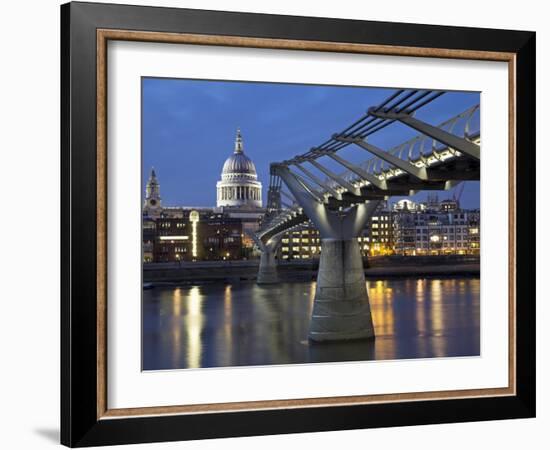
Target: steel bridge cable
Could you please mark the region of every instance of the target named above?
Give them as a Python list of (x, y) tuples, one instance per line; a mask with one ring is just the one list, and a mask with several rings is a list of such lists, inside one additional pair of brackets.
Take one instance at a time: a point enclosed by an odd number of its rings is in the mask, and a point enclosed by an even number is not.
[[(407, 108), (412, 107), (407, 113), (413, 112), (426, 105), (445, 93), (444, 91), (439, 91), (434, 94), (434, 91), (423, 91), (413, 90), (401, 95), (407, 90), (398, 90), (381, 104), (375, 107), (375, 112), (386, 106), (393, 101), (393, 104), (385, 109), (390, 110), (400, 107), (399, 112)], [(362, 117), (344, 130), (339, 135), (345, 134), (362, 122), (366, 122), (352, 132), (355, 134), (351, 137), (358, 137), (362, 139), (384, 128), (394, 122), (394, 120), (377, 118), (368, 120), (366, 115)], [(315, 159), (329, 152), (336, 152), (352, 143), (338, 141), (332, 137), (320, 146), (316, 147), (300, 156), (284, 162), (288, 164), (293, 164), (300, 160), (309, 160), (312, 156)], [(355, 135), (360, 128), (362, 131), (360, 135)], [(429, 97), (420, 103), (417, 103), (426, 97)], [(409, 100), (404, 106), (402, 104)], [(366, 125), (367, 129), (363, 129)]]
[[(374, 118), (368, 113), (364, 115), (341, 132), (340, 134), (347, 134), (351, 132), (355, 132), (356, 131), (351, 131), (353, 128), (362, 123), (362, 122), (370, 117), (371, 119), (370, 124)], [(375, 112), (381, 109), (394, 99), (406, 91), (401, 89), (395, 92), (375, 108)], [(330, 139), (317, 147), (319, 148), (324, 148), (324, 146), (330, 143), (334, 143), (334, 139)], [(365, 126), (366, 124), (361, 125)]]
[[(377, 125), (372, 122), (376, 122), (380, 123), (386, 119), (375, 118), (368, 113), (339, 133), (341, 135), (356, 135), (366, 127), (372, 124)], [(376, 111), (380, 110), (404, 92), (406, 90), (398, 90), (375, 108)], [(332, 138), (317, 147), (324, 150), (332, 149), (337, 144), (341, 146), (341, 142), (336, 141)], [(399, 105), (403, 101), (407, 99), (412, 94), (408, 94), (403, 98), (398, 100), (394, 106)], [(328, 143), (331, 146), (327, 147)]]
[(423, 102), (415, 106), (411, 109), (405, 112), (410, 113), (414, 112), (424, 106), (428, 104), (444, 94), (446, 92), (444, 91), (440, 91), (435, 93), (435, 95), (434, 95)]
[(432, 93), (434, 91), (425, 91), (425, 92), (420, 94), (420, 95), (406, 103), (404, 104), (406, 105), (400, 105), (398, 109), (395, 109), (395, 112), (399, 113), (405, 110), (416, 103)]
[[(373, 117), (368, 113), (353, 123), (345, 129), (340, 132), (340, 134), (354, 134), (360, 132), (358, 131), (377, 120), (385, 120)], [(398, 90), (375, 108), (376, 111), (380, 110), (397, 97), (402, 94), (406, 90)], [(333, 139), (329, 139), (322, 144), (316, 148), (323, 149), (328, 149), (326, 146), (330, 144), (331, 148), (336, 144), (341, 144)], [(359, 124), (360, 126), (356, 128)]]
[(377, 132), (386, 127), (390, 125), (394, 122), (394, 120), (390, 120), (379, 124), (379, 126), (371, 130), (369, 130), (369, 132), (363, 135), (359, 136), (362, 140), (363, 139), (368, 136)]
[[(406, 112), (411, 113), (415, 111), (428, 104), (446, 92), (438, 92), (433, 96), (427, 99)], [(395, 120), (386, 120), (386, 122), (381, 124), (377, 127), (373, 127), (373, 129), (369, 130), (369, 133), (359, 136), (362, 140), (369, 135), (379, 131), (384, 128), (393, 123)], [(413, 104), (415, 103), (420, 99), (416, 98), (412, 103)], [(397, 112), (401, 112), (405, 107), (398, 109)]]
[(401, 98), (396, 99), (395, 103), (390, 106), (386, 106), (385, 110), (387, 111), (392, 110), (401, 105), (402, 103), (418, 93), (420, 91), (416, 90), (412, 90), (408, 92)]
[[(354, 137), (365, 137), (370, 134), (371, 130), (378, 130), (380, 125), (389, 120), (381, 118), (371, 117), (371, 120), (367, 121), (351, 132), (349, 127), (338, 134)], [(402, 103), (415, 95), (419, 91), (412, 91), (401, 98), (397, 99), (393, 105), (387, 108), (389, 110), (400, 107), (400, 111), (412, 105), (431, 93), (433, 91), (427, 91), (414, 98), (402, 106)], [(393, 95), (380, 105), (375, 108), (375, 111), (380, 110), (398, 96), (397, 95), (405, 91), (402, 90)], [(345, 144), (349, 146), (349, 143)]]
[(406, 90), (402, 89), (397, 91), (389, 97), (383, 102), (376, 107), (375, 106), (375, 111), (378, 111), (383, 108), (390, 102), (400, 95)]
[[(394, 122), (394, 120), (382, 119), (382, 121), (377, 124), (369, 129), (367, 133), (363, 133), (358, 136), (351, 136), (354, 137), (359, 137), (363, 139), (369, 135), (379, 131)], [(424, 106), (431, 102), (440, 96), (444, 94), (444, 92), (439, 92), (417, 105), (413, 106), (414, 107), (406, 112), (411, 113)], [(400, 112), (417, 102), (429, 94), (433, 93), (433, 91), (427, 91), (426, 93), (422, 94), (408, 103), (407, 105), (401, 107), (397, 112)]]

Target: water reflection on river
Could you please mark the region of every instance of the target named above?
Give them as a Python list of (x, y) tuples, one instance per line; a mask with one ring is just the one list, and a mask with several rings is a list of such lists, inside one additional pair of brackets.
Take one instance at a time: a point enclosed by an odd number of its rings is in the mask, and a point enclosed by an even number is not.
[(232, 285), (215, 284), (199, 286), (161, 287), (143, 291), (143, 370), (345, 361), (356, 360), (376, 360), (479, 355), (479, 279), (397, 279), (367, 282), (376, 336), (375, 341), (354, 341), (330, 344), (316, 344), (307, 341), (307, 334), (315, 287), (315, 282), (283, 283), (273, 286), (258, 286), (253, 283), (240, 283)]

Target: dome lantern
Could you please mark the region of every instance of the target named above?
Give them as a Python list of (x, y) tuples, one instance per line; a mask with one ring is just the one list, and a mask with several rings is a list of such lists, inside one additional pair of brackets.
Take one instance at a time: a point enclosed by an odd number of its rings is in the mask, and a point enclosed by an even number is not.
[(234, 153), (237, 154), (243, 153), (243, 145), (242, 136), (240, 130), (240, 128), (237, 128), (237, 133), (235, 141), (235, 146)]

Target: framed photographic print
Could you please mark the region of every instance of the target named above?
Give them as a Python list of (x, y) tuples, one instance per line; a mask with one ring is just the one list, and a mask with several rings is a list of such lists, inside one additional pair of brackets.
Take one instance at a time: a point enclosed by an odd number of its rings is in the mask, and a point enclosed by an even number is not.
[(62, 105), (62, 380), (62, 444), (86, 446), (530, 417), (535, 416), (535, 173), (535, 33), (529, 32), (69, 2), (61, 7)]

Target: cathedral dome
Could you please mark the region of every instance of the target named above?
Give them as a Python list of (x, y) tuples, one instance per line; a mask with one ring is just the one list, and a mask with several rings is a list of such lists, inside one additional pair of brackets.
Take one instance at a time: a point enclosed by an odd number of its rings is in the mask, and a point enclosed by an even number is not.
[(261, 183), (259, 182), (255, 166), (251, 159), (244, 154), (243, 147), (243, 142), (240, 130), (237, 130), (234, 151), (227, 159), (224, 164), (221, 175), (221, 179), (217, 184), (217, 206), (234, 207), (250, 207), (261, 208), (262, 204)]
[(234, 152), (224, 163), (222, 171), (222, 178), (226, 179), (241, 175), (246, 177), (251, 175), (256, 180), (257, 175), (254, 163), (244, 154), (242, 137), (239, 129), (236, 138)]
[(227, 175), (231, 174), (234, 175), (243, 174), (252, 175), (256, 175), (256, 169), (254, 164), (242, 151), (239, 153), (235, 152), (226, 160), (223, 166), (222, 175)]

